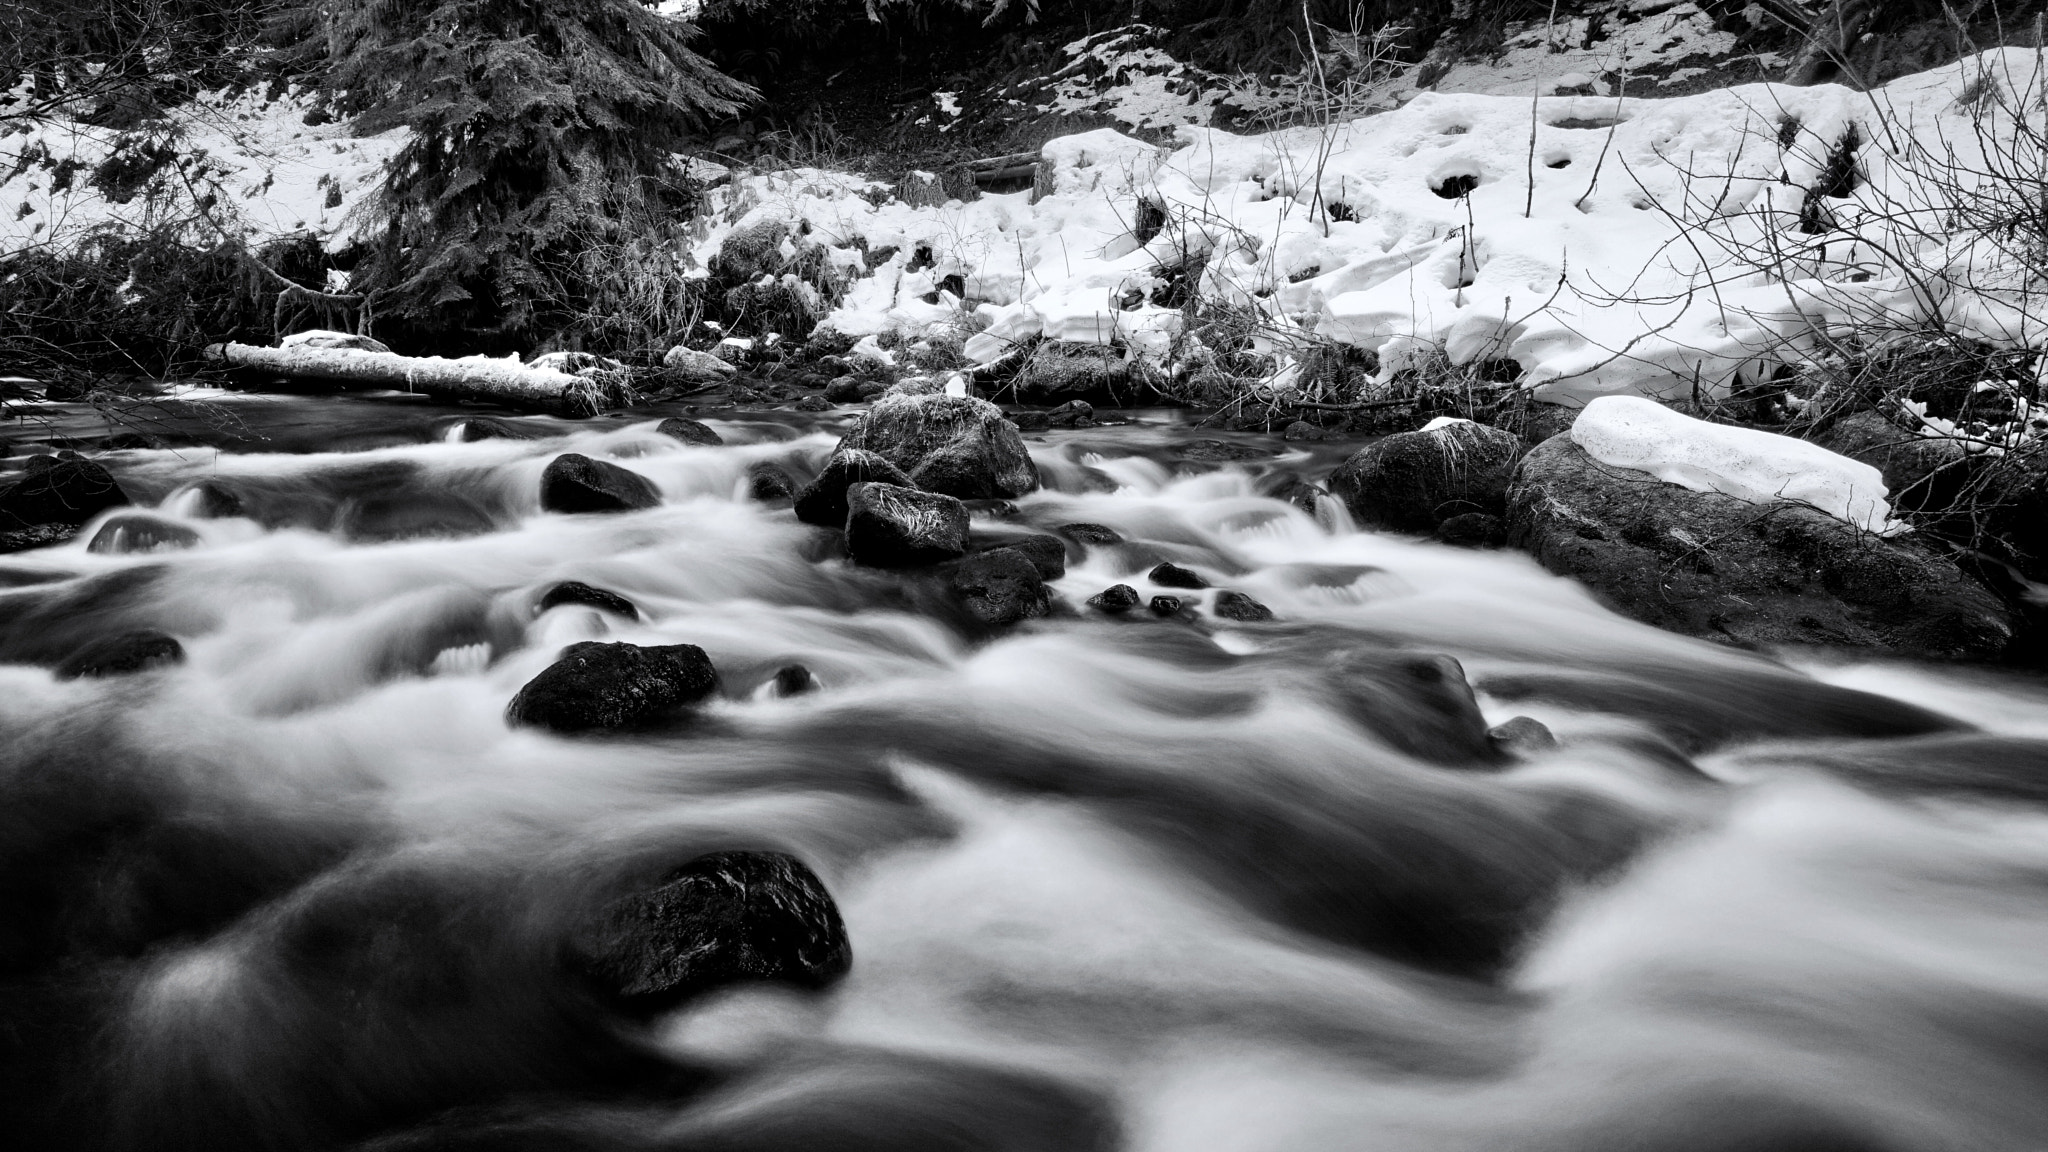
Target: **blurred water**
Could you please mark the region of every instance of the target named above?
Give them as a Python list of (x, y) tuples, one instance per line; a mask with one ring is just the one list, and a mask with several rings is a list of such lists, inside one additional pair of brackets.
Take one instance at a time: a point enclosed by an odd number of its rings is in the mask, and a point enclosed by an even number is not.
[[(1528, 560), (1355, 531), (1327, 501), (1314, 513), (1267, 494), (1328, 470), (1338, 448), (1272, 450), (1236, 463), (1167, 422), (1033, 438), (1047, 490), (1018, 501), (1004, 527), (1105, 524), (1127, 543), (1076, 550), (1057, 594), (1072, 611), (992, 639), (972, 635), (899, 578), (846, 566), (826, 534), (745, 497), (751, 463), (807, 477), (836, 442), (832, 422), (715, 421), (727, 447), (681, 446), (644, 421), (530, 422), (542, 440), (451, 440), (459, 412), (272, 400), (253, 432), (107, 457), (138, 501), (199, 534), (193, 548), (106, 555), (73, 545), (0, 559), (0, 1112), (26, 1147), (894, 1149), (1988, 1149), (2048, 1144), (2048, 693), (2015, 675), (1743, 654), (1626, 623)], [(779, 848), (809, 861), (839, 900), (855, 949), (852, 976), (826, 994), (742, 987), (641, 1027), (609, 1019), (560, 975), (564, 936), (634, 874), (718, 848)], [(574, 741), (505, 726), (506, 701), (572, 641), (699, 644), (721, 671), (724, 695), (688, 730)], [(1271, 625), (1219, 621), (1198, 592), (1198, 622), (1102, 619), (1081, 603), (1169, 559), (1273, 608)], [(662, 507), (617, 517), (541, 513), (539, 473), (561, 451), (611, 458), (659, 485)], [(44, 667), (88, 638), (143, 626), (179, 635), (188, 661), (138, 677), (57, 682)], [(1557, 751), (1513, 761), (1472, 740), (1471, 703), (1432, 655), (1459, 661), (1488, 723), (1533, 715), (1563, 740)], [(572, 578), (627, 596), (641, 623), (572, 605), (536, 613), (542, 591)], [(783, 700), (759, 689), (786, 663), (809, 667), (824, 690)], [(246, 516), (203, 519), (203, 481), (235, 491)], [(306, 450), (316, 429), (348, 451)]]

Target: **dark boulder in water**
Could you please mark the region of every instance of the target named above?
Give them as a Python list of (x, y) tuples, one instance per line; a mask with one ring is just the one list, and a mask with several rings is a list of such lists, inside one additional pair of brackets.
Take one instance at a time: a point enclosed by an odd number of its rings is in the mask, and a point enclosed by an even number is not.
[(1166, 595), (1158, 595), (1151, 598), (1148, 604), (1148, 608), (1155, 616), (1168, 617), (1179, 615), (1185, 603), (1181, 597)]
[(679, 417), (671, 417), (661, 421), (656, 432), (688, 444), (711, 446), (721, 445), (725, 442), (717, 432), (701, 422), (691, 419)]
[(183, 524), (153, 514), (136, 512), (117, 514), (104, 522), (86, 547), (90, 553), (123, 554), (187, 548), (199, 543), (199, 534)]
[(1217, 595), (1212, 610), (1217, 617), (1238, 622), (1261, 622), (1270, 621), (1275, 617), (1268, 607), (1244, 593), (1225, 590)]
[(1527, 454), (1516, 474), (1508, 518), (1510, 542), (1527, 550), (1550, 571), (1585, 582), (1613, 609), (1643, 622), (1681, 633), (1753, 649), (1802, 644), (1938, 659), (1997, 658), (2014, 635), (2010, 615), (1993, 594), (1966, 576), (1954, 562), (1910, 538), (1882, 538), (1812, 507), (1783, 500), (1760, 504), (1661, 482), (1645, 473), (1603, 465), (1562, 433)]
[(82, 525), (106, 509), (130, 504), (131, 500), (105, 468), (72, 452), (30, 458), (24, 476), (0, 492), (0, 530), (19, 530), (47, 524)]
[(1197, 590), (1209, 587), (1207, 580), (1195, 572), (1168, 562), (1162, 562), (1148, 572), (1147, 579), (1153, 583), (1165, 587)]
[(881, 397), (841, 439), (840, 449), (861, 449), (877, 453), (904, 472), (918, 488), (964, 499), (995, 499), (1019, 497), (1039, 488), (1037, 470), (1017, 429), (994, 404), (972, 397), (897, 394)]
[(994, 536), (969, 542), (975, 552), (1006, 551), (1014, 552), (1026, 558), (1044, 580), (1056, 580), (1066, 575), (1067, 545), (1057, 537), (1035, 534)]
[(1087, 601), (1089, 606), (1106, 613), (1115, 614), (1123, 614), (1137, 607), (1141, 602), (1141, 597), (1134, 587), (1126, 584), (1115, 584)]
[(165, 665), (181, 663), (184, 658), (183, 647), (176, 638), (156, 630), (138, 630), (108, 637), (85, 645), (57, 666), (54, 673), (58, 679), (97, 678), (130, 674)]
[(564, 581), (553, 586), (540, 598), (538, 610), (544, 612), (558, 606), (569, 604), (585, 605), (634, 621), (640, 620), (640, 614), (633, 603), (618, 594), (577, 581)]
[(661, 503), (659, 492), (650, 481), (620, 466), (573, 453), (555, 457), (544, 471), (541, 484), (541, 503), (545, 510), (569, 513), (607, 513), (651, 508)]
[(871, 567), (896, 568), (923, 566), (957, 558), (966, 552), (969, 518), (965, 505), (954, 497), (884, 483), (862, 482), (849, 488), (846, 545), (848, 556), (857, 563)]
[(793, 498), (795, 488), (787, 474), (776, 464), (770, 461), (759, 461), (747, 466), (748, 498), (760, 503), (777, 504), (789, 501)]
[(915, 487), (904, 472), (880, 454), (859, 449), (840, 449), (830, 457), (817, 477), (796, 495), (794, 509), (799, 521), (825, 527), (840, 528), (847, 522), (847, 490), (855, 483), (876, 482), (907, 488)]
[(218, 479), (209, 478), (198, 482), (186, 490), (194, 494), (191, 503), (191, 515), (204, 519), (215, 519), (239, 517), (244, 514), (243, 502), (234, 490)]
[(1360, 526), (1395, 531), (1429, 533), (1447, 519), (1467, 513), (1501, 514), (1514, 466), (1523, 449), (1518, 439), (1508, 432), (1464, 420), (1430, 430), (1392, 434), (1356, 452), (1328, 478), (1329, 491), (1342, 499)]
[(1004, 626), (1047, 615), (1051, 608), (1051, 595), (1038, 568), (1026, 556), (1015, 550), (1005, 548), (978, 553), (958, 562), (949, 575), (949, 586), (975, 619), (989, 626)]
[(851, 948), (841, 916), (823, 882), (800, 859), (778, 852), (726, 851), (699, 857), (668, 875), (658, 886), (611, 902), (571, 943), (572, 964), (620, 1007), (636, 1014), (655, 1014), (714, 989), (742, 982), (774, 982), (821, 989), (843, 977), (851, 967)]
[(516, 727), (536, 727), (567, 733), (626, 728), (663, 719), (710, 695), (719, 686), (716, 672), (702, 648), (686, 644), (653, 646), (587, 641), (569, 646), (558, 660), (521, 688), (506, 710), (507, 722)]

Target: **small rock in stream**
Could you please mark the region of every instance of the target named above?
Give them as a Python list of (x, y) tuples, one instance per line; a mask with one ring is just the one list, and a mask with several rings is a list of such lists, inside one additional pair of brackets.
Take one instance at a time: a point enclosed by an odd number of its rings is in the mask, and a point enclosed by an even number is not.
[(1213, 613), (1220, 618), (1242, 622), (1261, 622), (1274, 620), (1274, 616), (1269, 608), (1244, 593), (1226, 590), (1218, 593), (1213, 605)]
[(157, 630), (138, 630), (101, 639), (85, 645), (57, 666), (55, 673), (57, 679), (98, 678), (136, 673), (160, 666), (181, 663), (185, 657), (182, 645), (173, 637)]
[(653, 646), (587, 641), (568, 646), (560, 658), (518, 691), (506, 710), (507, 721), (514, 727), (536, 727), (567, 733), (620, 729), (662, 719), (706, 698), (719, 687), (717, 673), (701, 647), (685, 644)]
[(769, 461), (758, 461), (748, 466), (748, 495), (751, 500), (761, 503), (778, 504), (792, 499), (795, 489), (788, 475), (777, 465)]
[(461, 423), (460, 439), (465, 442), (475, 442), (494, 439), (525, 440), (538, 439), (542, 433), (529, 430), (496, 417), (469, 417)]
[(1124, 537), (1115, 530), (1103, 525), (1085, 522), (1076, 522), (1057, 526), (1056, 531), (1077, 543), (1087, 546), (1107, 546), (1124, 542)]
[(971, 542), (971, 547), (980, 552), (1003, 550), (1014, 552), (1025, 557), (1045, 580), (1056, 580), (1066, 575), (1067, 547), (1059, 538), (1042, 534), (1016, 535)]
[(1134, 609), (1142, 602), (1139, 593), (1132, 586), (1125, 584), (1116, 584), (1086, 601), (1089, 606), (1106, 613), (1119, 615)]
[(542, 596), (538, 604), (538, 611), (544, 612), (558, 606), (571, 604), (592, 607), (636, 622), (641, 617), (635, 605), (624, 597), (610, 591), (576, 581), (564, 581), (553, 586)]
[(869, 567), (898, 568), (927, 565), (957, 558), (965, 553), (970, 519), (964, 503), (953, 497), (880, 482), (855, 483), (848, 491), (848, 513), (846, 521), (846, 547), (850, 559)]
[(849, 972), (853, 955), (842, 918), (822, 880), (799, 859), (779, 852), (725, 851), (702, 856), (677, 869), (652, 888), (611, 902), (571, 941), (570, 962), (626, 1012), (645, 1016), (667, 1011), (696, 996), (734, 983), (764, 981), (817, 989), (829, 986)]
[(1168, 562), (1162, 562), (1149, 571), (1147, 578), (1153, 583), (1165, 587), (1197, 590), (1209, 587), (1208, 582), (1199, 574)]
[(1161, 617), (1169, 617), (1179, 614), (1183, 607), (1183, 601), (1180, 597), (1167, 595), (1159, 595), (1151, 598), (1148, 605), (1150, 611), (1155, 615)]
[(723, 445), (724, 441), (717, 432), (701, 422), (683, 417), (671, 417), (661, 421), (655, 430), (659, 433), (688, 444), (711, 446)]
[(1051, 595), (1039, 570), (1030, 559), (1017, 550), (1002, 548), (979, 553), (962, 560), (950, 574), (949, 585), (974, 617), (989, 626), (1004, 626), (1047, 615), (1051, 609)]
[(651, 508), (661, 503), (659, 492), (650, 481), (620, 466), (569, 452), (555, 458), (544, 471), (541, 484), (541, 505), (548, 511), (571, 513), (609, 513)]
[(818, 690), (818, 684), (813, 674), (803, 664), (789, 664), (778, 669), (773, 678), (773, 695), (779, 698), (786, 698), (810, 693)]
[(1547, 726), (1529, 716), (1516, 716), (1488, 730), (1487, 736), (1496, 748), (1503, 752), (1519, 756), (1537, 755), (1556, 749), (1560, 744)]

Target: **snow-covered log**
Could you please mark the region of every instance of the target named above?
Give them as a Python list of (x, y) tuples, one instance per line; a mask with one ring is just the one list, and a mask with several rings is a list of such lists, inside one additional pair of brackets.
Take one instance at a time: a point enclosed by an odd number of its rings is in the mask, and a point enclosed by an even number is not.
[(594, 415), (616, 399), (604, 382), (547, 368), (528, 366), (511, 359), (412, 357), (391, 353), (306, 345), (275, 348), (230, 343), (209, 347), (208, 354), (236, 368), (276, 374), (290, 379), (327, 381), (338, 385), (400, 389), (448, 399), (487, 400), (530, 411), (572, 416)]

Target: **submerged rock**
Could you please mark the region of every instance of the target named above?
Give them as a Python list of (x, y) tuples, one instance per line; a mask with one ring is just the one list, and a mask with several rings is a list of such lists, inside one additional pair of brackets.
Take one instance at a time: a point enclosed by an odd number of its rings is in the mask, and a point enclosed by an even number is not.
[(1466, 421), (1451, 421), (1433, 429), (1390, 435), (1357, 451), (1328, 478), (1329, 491), (1343, 500), (1360, 526), (1395, 531), (1429, 533), (1448, 518), (1467, 513), (1501, 514), (1513, 467), (1523, 448), (1517, 438), (1508, 432)]
[(877, 482), (908, 488), (914, 486), (907, 475), (880, 454), (859, 449), (840, 449), (830, 457), (817, 477), (796, 494), (794, 508), (798, 520), (823, 527), (839, 528), (845, 525), (847, 517), (847, 491), (854, 483)]
[(157, 630), (137, 630), (100, 639), (83, 646), (56, 667), (56, 679), (96, 678), (130, 674), (165, 665), (181, 663), (184, 658), (183, 647), (176, 638)]
[(1240, 622), (1265, 622), (1274, 619), (1272, 611), (1266, 606), (1244, 593), (1226, 590), (1218, 593), (1211, 610), (1217, 617)]
[(640, 620), (640, 614), (634, 604), (621, 595), (577, 581), (564, 581), (551, 587), (538, 601), (538, 611), (544, 612), (561, 605), (572, 604), (588, 606), (634, 621)]
[(759, 503), (776, 504), (792, 499), (795, 489), (788, 475), (776, 464), (770, 461), (757, 461), (747, 467), (748, 498)]
[(962, 560), (949, 574), (949, 586), (976, 619), (989, 626), (1005, 626), (1048, 615), (1051, 608), (1051, 594), (1038, 568), (1020, 551), (1004, 548), (979, 553)]
[(123, 554), (187, 548), (197, 544), (200, 538), (196, 531), (178, 522), (148, 513), (135, 512), (116, 514), (104, 522), (87, 545), (87, 550), (94, 553)]
[(784, 698), (815, 692), (819, 686), (814, 675), (803, 664), (789, 664), (778, 669), (772, 679), (774, 696)]
[(1015, 552), (1028, 560), (1044, 580), (1057, 580), (1066, 574), (1067, 551), (1065, 543), (1056, 537), (1040, 534), (1029, 534), (1017, 536), (1006, 536), (983, 542), (976, 542), (973, 546), (979, 551), (995, 551), (999, 550)]
[(571, 513), (603, 513), (653, 508), (661, 502), (659, 492), (649, 480), (620, 466), (569, 452), (555, 458), (544, 471), (541, 484), (541, 505), (548, 511)]
[(1797, 644), (1880, 651), (1938, 659), (1987, 659), (1999, 655), (2014, 633), (2007, 611), (1990, 592), (1970, 580), (1949, 560), (1910, 538), (1881, 538), (1815, 508), (1785, 501), (1759, 503), (1661, 482), (1646, 473), (1600, 464), (1563, 433), (1527, 454), (1516, 473), (1508, 519), (1510, 543), (1529, 550), (1548, 570), (1583, 581), (1619, 612), (1661, 628), (1754, 649)]
[(724, 441), (716, 431), (699, 421), (681, 417), (673, 417), (662, 420), (656, 429), (658, 433), (689, 444), (712, 446), (722, 445)]
[(496, 417), (470, 417), (461, 422), (460, 437), (463, 442), (474, 442), (495, 439), (529, 440), (538, 438), (544, 434)]
[(1151, 598), (1148, 604), (1148, 608), (1154, 615), (1162, 617), (1170, 617), (1180, 613), (1184, 605), (1184, 601), (1180, 597), (1168, 595), (1158, 595)]
[(840, 450), (861, 449), (878, 454), (904, 472), (918, 488), (964, 499), (997, 499), (1021, 496), (1039, 488), (1038, 474), (1019, 432), (993, 403), (970, 397), (901, 394), (882, 397), (856, 421), (840, 442)]
[(632, 1013), (650, 1015), (671, 1009), (701, 994), (736, 983), (766, 981), (813, 989), (827, 987), (849, 972), (853, 956), (844, 923), (828, 890), (816, 874), (799, 859), (779, 852), (727, 851), (701, 856), (666, 876), (658, 886), (611, 902), (571, 943), (571, 964), (602, 989), (616, 1005)]
[(617, 729), (655, 721), (674, 714), (712, 694), (718, 687), (717, 673), (701, 647), (685, 644), (653, 646), (587, 641), (568, 646), (560, 658), (520, 689), (507, 708), (507, 722), (516, 727), (537, 727), (565, 733)]
[(846, 552), (857, 563), (873, 567), (895, 568), (921, 566), (957, 558), (966, 552), (969, 518), (965, 504), (953, 497), (880, 482), (861, 482), (849, 488), (846, 527)]
[(1499, 750), (1512, 755), (1523, 756), (1537, 755), (1556, 749), (1560, 745), (1550, 728), (1529, 716), (1516, 716), (1489, 730), (1487, 736)]
[(59, 524), (81, 526), (106, 509), (130, 504), (131, 500), (105, 468), (71, 451), (29, 458), (24, 476), (0, 492), (0, 530), (17, 531), (41, 525)]
[(1100, 524), (1084, 522), (1077, 522), (1059, 525), (1055, 530), (1067, 538), (1085, 546), (1107, 546), (1124, 542), (1124, 537), (1115, 530)]

